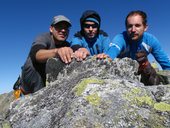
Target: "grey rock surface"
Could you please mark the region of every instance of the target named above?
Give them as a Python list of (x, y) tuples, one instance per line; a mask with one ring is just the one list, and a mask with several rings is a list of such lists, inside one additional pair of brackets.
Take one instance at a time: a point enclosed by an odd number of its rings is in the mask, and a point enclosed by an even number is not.
[(137, 72), (138, 66), (137, 62), (127, 58), (121, 59), (115, 59), (114, 61), (104, 60), (97, 60), (93, 57), (81, 62), (74, 61), (68, 65), (63, 64), (60, 60), (53, 58), (48, 60), (47, 69), (48, 86), (31, 95), (28, 95), (11, 103), (8, 114), (6, 118), (10, 123), (11, 127), (18, 128), (153, 128), (170, 128), (170, 85), (146, 86), (139, 82), (141, 76), (135, 76), (134, 73)]
[(6, 116), (8, 115), (8, 110), (10, 106), (10, 104), (13, 100), (14, 102), (14, 98), (12, 90), (11, 92), (2, 94), (0, 96), (0, 128), (6, 127), (7, 128), (8, 128), (9, 124), (10, 124), (8, 120), (6, 120)]

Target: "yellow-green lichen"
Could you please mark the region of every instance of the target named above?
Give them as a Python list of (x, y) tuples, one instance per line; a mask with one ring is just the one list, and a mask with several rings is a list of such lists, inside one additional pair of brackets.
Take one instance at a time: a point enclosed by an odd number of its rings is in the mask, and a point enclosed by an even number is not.
[(163, 116), (156, 113), (151, 113), (148, 120), (146, 121), (145, 119), (143, 123), (145, 122), (146, 123), (147, 122), (148, 127), (151, 128), (165, 128), (165, 125), (164, 124), (166, 120), (165, 115), (163, 118)]
[(153, 97), (151, 97), (146, 94), (143, 96), (137, 96), (136, 94), (140, 95), (141, 91), (142, 92), (140, 88), (133, 88), (130, 92), (126, 93), (125, 96), (126, 99), (131, 101), (133, 103), (139, 105), (137, 106), (145, 105), (149, 105), (149, 106), (154, 108), (155, 110), (164, 111), (170, 111), (170, 104), (168, 104), (164, 102), (157, 103), (151, 98)]
[(155, 109), (161, 111), (170, 111), (170, 104), (168, 104), (164, 102), (159, 102), (161, 103), (155, 103), (154, 106)]
[(2, 121), (2, 128), (11, 128), (11, 126), (9, 122), (8, 121), (4, 121), (3, 123)]
[(86, 128), (88, 124), (88, 119), (86, 118), (82, 118), (77, 120), (76, 120), (73, 125), (72, 127), (75, 128)]
[(105, 81), (93, 78), (89, 78), (82, 80), (76, 87), (75, 85), (74, 91), (75, 89), (75, 94), (78, 96), (80, 96), (86, 88), (88, 84), (94, 84), (92, 83), (97, 84), (103, 84), (104, 82)]
[[(146, 105), (153, 106), (154, 105), (154, 101), (151, 97), (146, 94), (146, 92), (144, 93), (140, 88), (134, 88), (132, 89), (131, 90), (131, 91), (127, 93), (124, 94), (126, 95), (124, 95), (126, 99), (131, 101), (133, 103), (139, 105), (137, 106)], [(140, 94), (142, 93), (141, 92), (145, 94), (142, 94), (143, 95), (145, 96), (139, 96), (142, 95)]]
[(72, 116), (72, 112), (70, 111), (69, 111), (66, 113), (67, 117), (71, 117)]
[[(129, 121), (129, 125), (134, 126), (138, 124), (138, 127), (141, 128), (145, 128), (147, 123), (147, 127), (152, 128), (164, 128), (164, 123), (166, 119), (166, 118), (156, 113), (154, 112), (156, 111), (147, 111), (149, 112), (148, 116), (145, 116), (149, 119), (145, 120), (147, 119), (145, 118), (140, 114), (138, 113), (139, 109), (138, 108), (134, 108), (130, 109), (128, 105), (127, 107), (123, 108), (127, 110), (128, 109), (128, 111), (127, 111), (129, 116), (127, 117), (134, 117), (132, 118), (127, 118)], [(115, 122), (117, 122), (120, 120), (118, 119), (119, 120)]]
[(98, 95), (99, 94), (95, 93), (87, 96), (86, 97), (85, 99), (91, 104), (95, 106), (96, 106), (100, 105), (101, 99)]
[(141, 89), (139, 88), (135, 88), (135, 87), (130, 91), (134, 94), (138, 94), (141, 93)]
[(152, 98), (148, 96), (144, 96), (140, 97), (136, 97), (135, 100), (136, 101), (138, 105), (142, 105), (145, 104), (151, 106), (155, 103), (154, 102)]
[(130, 100), (134, 98), (136, 95), (140, 95), (141, 91), (142, 92), (140, 88), (135, 88), (135, 87), (128, 92), (124, 94), (124, 95), (126, 99), (130, 99)]
[(101, 124), (100, 123), (99, 121), (98, 123), (96, 123), (94, 124), (94, 128), (103, 128), (105, 127)]

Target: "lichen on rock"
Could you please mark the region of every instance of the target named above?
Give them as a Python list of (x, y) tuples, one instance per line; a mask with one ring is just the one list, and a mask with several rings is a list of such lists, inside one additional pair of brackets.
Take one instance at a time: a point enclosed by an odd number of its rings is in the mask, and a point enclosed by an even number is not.
[(138, 69), (138, 63), (128, 58), (120, 59), (116, 58), (114, 61), (98, 60), (94, 57), (90, 57), (80, 63), (74, 60), (71, 63), (66, 65), (58, 59), (54, 58), (49, 59), (47, 63), (47, 78), (48, 86), (29, 96), (20, 99), (11, 103), (8, 115), (6, 115), (6, 119), (10, 122), (11, 127), (18, 128), (49, 128), (53, 127), (58, 128), (81, 128), (85, 127), (92, 128), (120, 128), (124, 127), (143, 128), (151, 128), (149, 127), (158, 128), (170, 128), (170, 113), (169, 109), (170, 101), (170, 86), (166, 85), (150, 86), (144, 86), (140, 81), (140, 76), (136, 76), (135, 73)]

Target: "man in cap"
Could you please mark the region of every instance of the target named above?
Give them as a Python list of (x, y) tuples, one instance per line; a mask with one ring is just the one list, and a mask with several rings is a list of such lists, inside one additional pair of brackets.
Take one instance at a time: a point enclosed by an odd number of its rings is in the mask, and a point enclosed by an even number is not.
[(80, 61), (84, 59), (89, 55), (98, 55), (98, 58), (103, 58), (108, 55), (105, 54), (109, 46), (110, 40), (108, 36), (104, 31), (100, 30), (101, 19), (99, 15), (96, 11), (92, 10), (86, 10), (82, 15), (80, 19), (81, 30), (77, 32), (74, 36), (74, 37), (71, 42), (71, 46), (72, 48), (75, 52), (75, 57), (76, 57), (78, 61)]
[(46, 86), (46, 78), (45, 67), (47, 59), (54, 57), (58, 57), (65, 63), (70, 63), (72, 58), (73, 52), (73, 50), (69, 47), (69, 43), (66, 40), (69, 34), (69, 30), (71, 26), (71, 24), (70, 20), (66, 17), (62, 15), (59, 15), (54, 17), (51, 24), (49, 28), (50, 32), (42, 34), (36, 38), (32, 45), (30, 52), (24, 65), (22, 68), (21, 85), (21, 89), (23, 94), (33, 93)]

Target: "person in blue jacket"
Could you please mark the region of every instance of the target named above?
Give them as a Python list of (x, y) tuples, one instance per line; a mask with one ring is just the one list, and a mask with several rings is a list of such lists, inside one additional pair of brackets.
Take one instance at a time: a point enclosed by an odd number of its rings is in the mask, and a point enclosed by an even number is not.
[[(151, 53), (159, 64), (161, 65), (162, 69), (166, 70), (170, 70), (170, 60), (166, 54), (163, 50), (157, 38), (151, 34), (147, 32), (146, 31), (148, 27), (147, 22), (147, 16), (145, 12), (139, 10), (135, 11), (131, 11), (127, 16), (125, 21), (126, 31), (125, 31), (122, 33), (115, 36), (110, 44), (110, 47), (107, 53), (111, 59), (112, 58), (113, 59), (117, 57), (123, 58), (121, 57), (129, 57), (136, 60), (141, 60), (139, 59), (145, 58)], [(138, 58), (136, 54), (142, 52), (140, 51), (145, 52), (145, 57), (141, 56), (141, 58)]]
[(76, 58), (80, 61), (84, 59), (89, 55), (93, 56), (94, 55), (98, 55), (98, 58), (104, 58), (108, 55), (105, 54), (109, 47), (110, 42), (111, 42), (109, 37), (108, 37), (107, 33), (101, 30), (100, 31), (101, 19), (99, 15), (96, 11), (92, 10), (86, 10), (82, 15), (80, 19), (80, 22), (81, 30), (76, 33), (73, 38), (70, 44), (72, 48), (75, 53)]
[(160, 43), (156, 37), (151, 34), (146, 32), (148, 27), (147, 22), (147, 16), (145, 12), (139, 10), (135, 11), (131, 11), (127, 16), (125, 21), (126, 31), (122, 32), (122, 33), (115, 36), (110, 44), (110, 46), (107, 52), (107, 55), (112, 59), (116, 58), (117, 57), (119, 58), (128, 57), (138, 61), (139, 65), (138, 74), (141, 74), (141, 82), (142, 82), (146, 85), (157, 85), (164, 82), (162, 78), (160, 78), (159, 74), (158, 76), (155, 70), (148, 61), (147, 56), (151, 53), (159, 64), (160, 64), (163, 70), (170, 70), (170, 60), (166, 54), (161, 47)]

